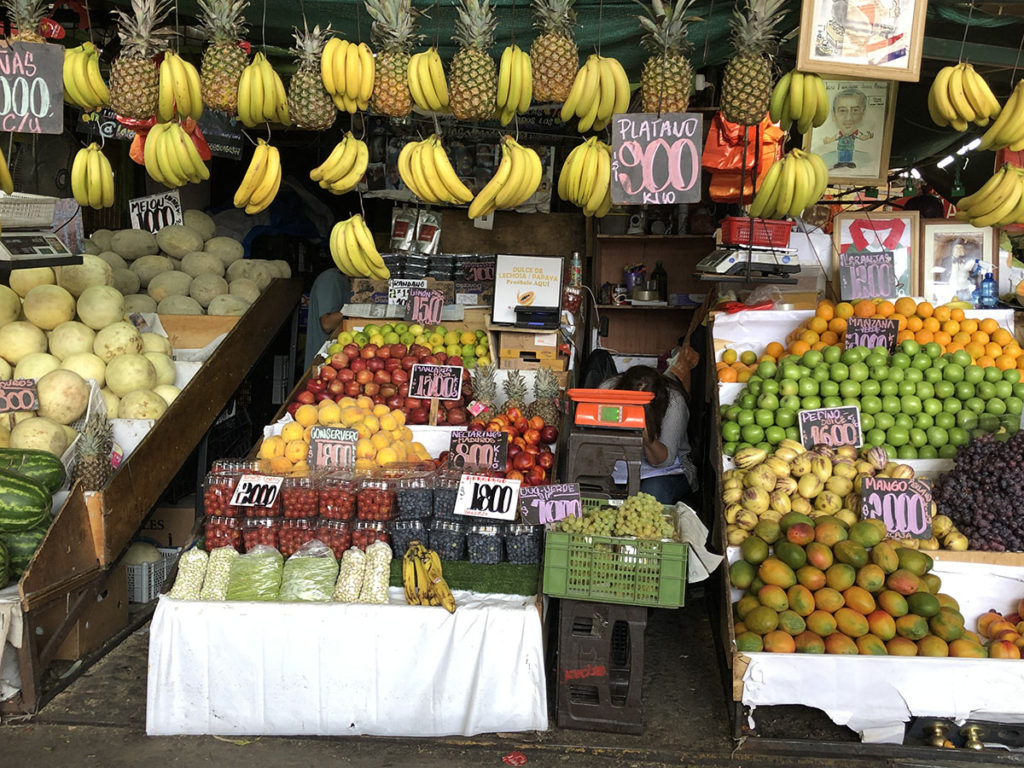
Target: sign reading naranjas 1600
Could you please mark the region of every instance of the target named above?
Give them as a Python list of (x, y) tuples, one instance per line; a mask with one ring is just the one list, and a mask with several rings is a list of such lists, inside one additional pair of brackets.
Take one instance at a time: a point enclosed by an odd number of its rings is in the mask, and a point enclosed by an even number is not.
[(702, 117), (699, 113), (676, 113), (658, 116), (651, 114), (622, 114), (613, 116), (612, 124), (611, 196), (613, 204), (667, 204), (696, 202), (700, 200), (701, 191)]

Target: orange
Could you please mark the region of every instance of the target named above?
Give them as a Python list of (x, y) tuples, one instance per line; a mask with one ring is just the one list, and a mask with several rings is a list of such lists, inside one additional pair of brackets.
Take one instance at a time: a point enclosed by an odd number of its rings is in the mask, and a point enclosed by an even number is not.
[(965, 350), (976, 360), (984, 355), (984, 348), (983, 344), (973, 341), (965, 345)]
[(737, 374), (737, 381), (741, 383), (745, 383), (750, 379), (752, 375), (752, 371), (746, 369), (740, 370)]
[(802, 355), (810, 350), (810, 344), (801, 340), (799, 340), (792, 343), (789, 348), (790, 353), (796, 355)]
[(876, 313), (879, 317), (886, 318), (890, 316), (896, 312), (896, 309), (893, 303), (887, 300), (882, 300), (876, 307)]
[(819, 351), (830, 345), (824, 341), (819, 341), (814, 343), (811, 347), (812, 350)]
[(1005, 328), (998, 328), (990, 334), (992, 341), (1004, 347), (1012, 341), (1013, 341), (1013, 337)]
[(979, 328), (990, 335), (999, 329), (997, 321), (991, 318), (985, 318), (979, 323)]
[(916, 316), (909, 316), (907, 322), (907, 329), (915, 333), (923, 328), (923, 323), (922, 319)]
[(766, 347), (766, 353), (777, 359), (784, 355), (785, 349), (781, 343), (772, 341)]
[(963, 350), (964, 348), (963, 344), (954, 342), (946, 346), (946, 353), (952, 353)]
[(835, 313), (835, 308), (831, 301), (827, 300), (823, 300), (818, 305), (816, 309), (816, 316), (825, 319), (826, 321), (832, 319)]
[(934, 341), (944, 346), (949, 345), (952, 339), (950, 335), (944, 331), (937, 331), (933, 333), (934, 337)]
[(1016, 367), (1016, 360), (1012, 356), (1003, 354), (996, 357), (995, 362), (996, 366), (1002, 370), (1007, 370)]
[(1017, 344), (1016, 342), (1012, 342), (1011, 344), (1004, 346), (1004, 353), (1016, 358), (1020, 357), (1024, 352)]
[(960, 329), (968, 333), (972, 333), (978, 330), (978, 320), (971, 318), (966, 318), (960, 321), (961, 328)]
[(923, 329), (933, 332), (933, 333), (940, 330), (941, 326), (940, 322), (933, 316), (925, 318), (922, 322)]
[(970, 334), (964, 331), (960, 331), (953, 335), (952, 340), (956, 343), (962, 346), (968, 344), (971, 340)]
[(898, 332), (897, 341), (900, 343), (907, 340), (914, 340), (914, 333), (909, 330), (902, 330)]
[(948, 320), (943, 322), (941, 328), (944, 332), (949, 333), (951, 336), (955, 334), (960, 331), (960, 325), (958, 321)]
[(986, 344), (991, 340), (987, 332), (981, 330), (977, 330), (972, 335), (972, 341), (982, 345)]
[(819, 334), (813, 331), (809, 330), (800, 335), (800, 341), (806, 342), (809, 345), (813, 344), (820, 340)]
[(949, 320), (951, 316), (951, 308), (941, 305), (934, 308), (933, 316), (939, 323)]
[(926, 318), (932, 316), (934, 309), (933, 305), (926, 301), (917, 305), (916, 314), (922, 318)]
[(857, 318), (870, 318), (874, 316), (875, 312), (875, 303), (866, 299), (861, 299), (854, 306), (854, 313)]
[(893, 313), (889, 319), (896, 320), (898, 323), (898, 330), (902, 330), (906, 328), (907, 323), (907, 319), (904, 315), (897, 313)]
[(991, 357), (987, 355), (983, 355), (976, 360), (976, 364), (981, 367), (991, 367), (995, 365), (995, 360)]
[(855, 314), (853, 305), (848, 302), (841, 302), (835, 306), (835, 316), (843, 319), (847, 319)]
[(994, 342), (990, 342), (985, 345), (985, 350), (986, 356), (992, 357), (993, 359), (1000, 356), (1002, 353), (1002, 346)]
[(808, 321), (808, 328), (816, 333), (820, 334), (828, 329), (828, 320), (819, 316), (815, 316)]
[(965, 315), (963, 309), (956, 308), (951, 310), (950, 318), (955, 321), (961, 322), (965, 319)]
[(728, 367), (724, 367), (726, 368), (719, 370), (718, 375), (719, 381), (724, 382), (734, 382), (738, 381), (738, 373), (736, 369)]
[(836, 317), (829, 321), (828, 330), (837, 333), (842, 333), (846, 331), (847, 323), (845, 319)]
[(932, 331), (922, 329), (922, 330), (916, 332), (914, 337), (917, 342), (922, 345), (932, 342), (934, 338)]
[(912, 297), (900, 297), (895, 303), (895, 311), (905, 316), (909, 316), (915, 313), (916, 309), (916, 303)]
[(820, 339), (826, 346), (830, 345), (834, 345), (838, 343), (838, 334), (830, 330), (821, 334)]
[(716, 370), (720, 372), (722, 369), (729, 368), (729, 364), (724, 362), (725, 361), (719, 361), (716, 365)]

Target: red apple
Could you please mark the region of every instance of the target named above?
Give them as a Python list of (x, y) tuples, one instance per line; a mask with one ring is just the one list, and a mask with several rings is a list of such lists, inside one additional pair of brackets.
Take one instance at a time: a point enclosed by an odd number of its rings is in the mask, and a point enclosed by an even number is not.
[(385, 364), (384, 358), (375, 357), (367, 360), (367, 366), (368, 370), (375, 372), (380, 370), (384, 370)]
[(325, 365), (320, 369), (319, 377), (322, 381), (329, 382), (335, 379), (339, 371), (330, 365)]
[(331, 396), (337, 395), (343, 392), (347, 383), (339, 379), (334, 379), (327, 385), (327, 391)]
[(315, 402), (315, 397), (312, 391), (306, 390), (297, 393), (295, 401), (300, 404), (310, 404)]
[(465, 424), (467, 420), (467, 413), (463, 407), (459, 406), (451, 409), (447, 413), (448, 424), (457, 425)]
[(507, 456), (512, 459), (517, 455), (522, 452), (522, 448), (520, 446), (513, 443), (508, 446), (507, 452)]
[(391, 356), (391, 347), (388, 345), (382, 345), (377, 349), (376, 354), (377, 358), (385, 359), (389, 359)]
[(556, 427), (551, 425), (546, 425), (539, 430), (539, 432), (541, 441), (548, 445), (556, 443), (558, 438), (558, 431)]
[(405, 398), (405, 407), (410, 411), (423, 407), (423, 401), (418, 398), (409, 398), (404, 396)]
[(373, 399), (374, 404), (385, 404), (385, 399), (381, 394), (377, 394), (372, 396), (372, 401)]
[(344, 346), (342, 351), (351, 359), (359, 356), (359, 348), (357, 344), (353, 343), (349, 343)]
[(373, 380), (373, 372), (367, 369), (364, 369), (357, 372), (355, 376), (355, 380), (360, 384), (365, 384)]
[(411, 370), (412, 366), (418, 362), (418, 357), (414, 355), (410, 355), (402, 358), (401, 362), (401, 366), (405, 371)]
[(312, 378), (307, 381), (306, 388), (310, 393), (317, 394), (323, 392), (326, 388), (326, 383), (317, 378)]
[(420, 358), (419, 363), (421, 364), (438, 365), (438, 358), (434, 355), (425, 355), (424, 357)]
[(377, 348), (375, 344), (368, 344), (360, 350), (360, 357), (366, 360), (368, 360), (375, 357)]
[(386, 360), (384, 370), (390, 371), (401, 370), (402, 363), (400, 358), (392, 357)]
[(364, 384), (362, 388), (363, 394), (373, 397), (372, 396), (379, 394), (379, 384), (371, 381)]
[(361, 384), (355, 381), (348, 381), (345, 386), (345, 395), (350, 397), (354, 397), (358, 396), (361, 392)]
[(329, 362), (331, 367), (339, 370), (348, 367), (350, 360), (350, 356), (343, 352), (333, 354)]
[(392, 383), (383, 383), (381, 386), (381, 395), (386, 398), (396, 397), (397, 393), (397, 386)]
[(416, 356), (418, 360), (422, 360), (422, 359), (430, 354), (430, 349), (421, 346), (416, 352)]
[(289, 414), (293, 416), (297, 410), (302, 404), (297, 400), (287, 406), (286, 410)]
[(316, 394), (316, 401), (320, 402), (324, 400), (332, 400), (333, 398), (329, 392), (325, 391), (320, 393)]
[(389, 397), (388, 396), (385, 402), (391, 410), (399, 409), (403, 409), (405, 405), (405, 399), (397, 394)]
[(408, 382), (409, 378), (409, 371), (402, 369), (397, 369), (392, 372), (392, 381), (398, 384), (404, 384)]
[(351, 368), (348, 368), (337, 371), (337, 379), (344, 382), (348, 382), (353, 380), (355, 376), (355, 372)]
[(554, 456), (549, 452), (542, 452), (536, 456), (536, 464), (545, 469), (550, 469), (554, 463)]
[(529, 428), (529, 421), (524, 417), (520, 417), (513, 422), (513, 425), (519, 434), (524, 434)]
[(350, 370), (358, 372), (367, 368), (367, 360), (362, 358), (356, 358), (351, 361), (350, 366)]
[[(409, 386), (407, 382), (399, 382), (398, 394), (404, 398), (408, 396)], [(397, 380), (393, 377), (393, 382)]]
[(448, 365), (457, 366), (462, 366), (463, 362), (461, 356), (455, 355), (448, 357), (447, 362)]
[(427, 424), (429, 416), (427, 409), (422, 407), (418, 407), (410, 410), (408, 417), (409, 422), (413, 424)]
[(408, 349), (405, 344), (397, 343), (391, 345), (391, 358), (401, 358), (405, 357), (408, 353)]
[(390, 384), (392, 379), (391, 380), (391, 375), (388, 371), (384, 370), (375, 370), (373, 381), (378, 384)]

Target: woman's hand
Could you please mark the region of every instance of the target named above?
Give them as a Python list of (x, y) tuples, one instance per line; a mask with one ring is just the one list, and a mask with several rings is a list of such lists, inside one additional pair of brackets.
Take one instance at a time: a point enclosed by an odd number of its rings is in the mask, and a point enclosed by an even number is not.
[(662, 464), (667, 459), (668, 451), (666, 446), (659, 441), (651, 439), (646, 423), (643, 429), (642, 436), (644, 451), (648, 464), (655, 466)]

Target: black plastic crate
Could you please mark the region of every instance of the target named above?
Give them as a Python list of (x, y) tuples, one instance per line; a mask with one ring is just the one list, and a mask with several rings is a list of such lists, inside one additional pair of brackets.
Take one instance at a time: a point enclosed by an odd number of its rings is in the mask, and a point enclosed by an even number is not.
[(560, 602), (556, 708), (556, 718), (558, 727), (619, 733), (640, 734), (643, 729), (642, 682), (643, 678), (644, 638), (648, 610), (644, 607), (567, 600)]

